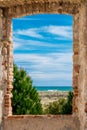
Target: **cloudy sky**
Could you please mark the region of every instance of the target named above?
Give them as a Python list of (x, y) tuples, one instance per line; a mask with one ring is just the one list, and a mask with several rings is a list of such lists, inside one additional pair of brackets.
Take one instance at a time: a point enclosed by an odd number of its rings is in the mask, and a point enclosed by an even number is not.
[(13, 32), (14, 52), (14, 60), (16, 64), (20, 67), (24, 68), (31, 77), (35, 86), (71, 86), (72, 84), (72, 34), (72, 17), (68, 15), (60, 15), (54, 14), (56, 15), (50, 14), (45, 14), (41, 15), (36, 15), (28, 16), (20, 18), (13, 19)]

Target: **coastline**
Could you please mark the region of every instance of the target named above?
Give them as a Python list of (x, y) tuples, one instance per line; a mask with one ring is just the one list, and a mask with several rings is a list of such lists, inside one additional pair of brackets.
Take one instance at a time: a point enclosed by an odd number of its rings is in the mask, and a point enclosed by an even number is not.
[(52, 102), (56, 101), (61, 98), (66, 98), (68, 94), (69, 91), (38, 91), (41, 101), (43, 109), (44, 107), (45, 109), (45, 106)]

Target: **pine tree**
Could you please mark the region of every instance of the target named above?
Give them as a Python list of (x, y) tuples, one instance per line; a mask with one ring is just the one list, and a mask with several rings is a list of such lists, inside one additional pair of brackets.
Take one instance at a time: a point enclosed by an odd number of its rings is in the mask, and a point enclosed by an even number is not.
[(30, 77), (29, 77), (24, 69), (18, 69), (18, 68), (15, 64), (14, 67), (14, 73), (13, 88), (12, 92), (13, 96), (12, 101), (13, 114), (17, 115), (22, 114), (42, 114), (42, 107), (38, 93), (35, 87), (32, 86), (32, 81)]

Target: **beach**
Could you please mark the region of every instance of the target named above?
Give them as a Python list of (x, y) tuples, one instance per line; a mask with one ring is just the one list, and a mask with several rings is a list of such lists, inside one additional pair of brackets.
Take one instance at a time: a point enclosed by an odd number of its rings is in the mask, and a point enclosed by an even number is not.
[(38, 91), (41, 101), (43, 109), (44, 107), (45, 109), (45, 106), (49, 104), (51, 102), (56, 101), (60, 98), (66, 98), (68, 94), (68, 91)]

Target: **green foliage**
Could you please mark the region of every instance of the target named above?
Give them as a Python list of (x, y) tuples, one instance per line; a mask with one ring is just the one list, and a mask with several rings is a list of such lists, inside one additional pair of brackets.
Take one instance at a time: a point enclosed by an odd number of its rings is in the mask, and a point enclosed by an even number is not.
[(67, 95), (67, 99), (62, 98), (57, 101), (55, 101), (46, 106), (45, 110), (44, 111), (45, 114), (71, 114), (72, 112), (72, 104), (73, 92), (69, 92), (68, 97)]
[(44, 114), (61, 114), (62, 107), (63, 105), (66, 101), (64, 98), (62, 98), (57, 101), (55, 101), (51, 103), (48, 104), (50, 105), (47, 105), (45, 111), (44, 109)]
[(64, 104), (63, 105), (62, 110), (62, 114), (72, 114), (72, 102), (73, 96), (73, 92), (70, 91), (67, 98), (67, 102)]
[(42, 114), (42, 107), (40, 99), (37, 91), (35, 87), (32, 86), (32, 81), (30, 77), (29, 77), (24, 69), (18, 69), (18, 68), (15, 64), (14, 67), (14, 78), (13, 85), (14, 87), (12, 91), (13, 96), (12, 101), (13, 114), (17, 115), (21, 114), (19, 115), (24, 114)]

